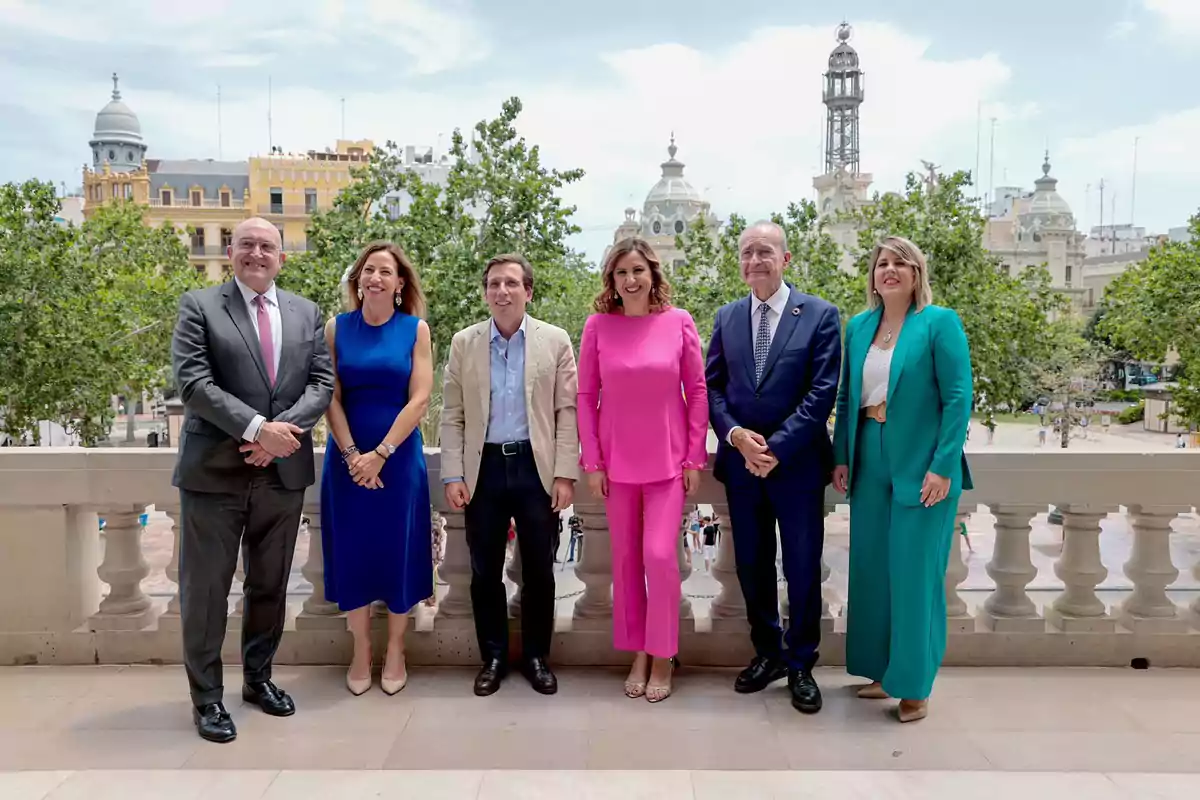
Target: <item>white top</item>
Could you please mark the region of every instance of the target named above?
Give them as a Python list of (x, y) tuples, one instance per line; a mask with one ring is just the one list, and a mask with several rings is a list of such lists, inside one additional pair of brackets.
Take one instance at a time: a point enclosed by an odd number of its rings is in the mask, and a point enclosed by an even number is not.
[[(273, 282), (264, 295), (266, 308), (270, 324), (273, 347), (273, 367), (277, 375), (282, 346), (282, 323), (275, 284)], [(235, 282), (244, 300), (252, 326), (261, 340), (262, 333), (258, 328), (257, 307), (255, 303), (258, 294), (235, 277)], [(243, 434), (243, 440), (250, 442), (255, 441), (265, 418), (257, 414), (251, 421)]]
[(878, 405), (886, 400), (890, 374), (890, 364), (894, 348), (885, 350), (871, 345), (863, 365), (862, 379), (861, 404), (862, 408)]
[(765, 301), (759, 300), (752, 292), (751, 296), (750, 332), (752, 344), (756, 339), (762, 313), (761, 309), (765, 304), (768, 308), (768, 319), (770, 338), (772, 342), (787, 304), (790, 294), (790, 290), (786, 283), (781, 283), (779, 289), (769, 298)]

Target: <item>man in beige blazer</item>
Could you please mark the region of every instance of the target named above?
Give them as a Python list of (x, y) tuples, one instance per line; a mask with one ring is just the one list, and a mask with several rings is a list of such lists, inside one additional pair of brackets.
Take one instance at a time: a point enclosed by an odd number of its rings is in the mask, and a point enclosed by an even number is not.
[(489, 260), (483, 275), (484, 292), (492, 317), (458, 332), (453, 338), (445, 371), (441, 425), (441, 463), (446, 503), (453, 509), (465, 509), (466, 536), (471, 554), (472, 575), (471, 594), (477, 638), (483, 665), (473, 684), (476, 696), (495, 694), (507, 672), (508, 636), (506, 591), (502, 580), (509, 522), (515, 520), (523, 577), (521, 624), (524, 674), (536, 691), (553, 695), (558, 683), (547, 662), (554, 622), (555, 588), (553, 565), (561, 512), (572, 504), (579, 454), (576, 420), (577, 363), (566, 331), (528, 316), (525, 309), (533, 294), (533, 270), (525, 257), (506, 253)]

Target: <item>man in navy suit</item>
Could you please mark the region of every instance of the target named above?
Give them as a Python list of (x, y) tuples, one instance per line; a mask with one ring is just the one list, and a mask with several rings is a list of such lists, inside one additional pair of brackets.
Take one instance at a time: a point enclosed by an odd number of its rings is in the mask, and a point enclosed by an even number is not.
[[(756, 657), (735, 681), (736, 692), (756, 693), (787, 674), (793, 706), (804, 713), (817, 713), (823, 702), (812, 672), (818, 656), (821, 608), (821, 559), (823, 544), (823, 495), (834, 464), (827, 423), (835, 403), (841, 360), (839, 315), (835, 305), (791, 288), (782, 279), (790, 258), (782, 228), (772, 222), (759, 222), (746, 229), (738, 241), (741, 273), (752, 294), (722, 307), (717, 313), (707, 357), (706, 372), (711, 421), (720, 442), (714, 476), (725, 484), (739, 580), (745, 599)], [(777, 524), (780, 535), (791, 619), (785, 646), (779, 618), (775, 561)]]

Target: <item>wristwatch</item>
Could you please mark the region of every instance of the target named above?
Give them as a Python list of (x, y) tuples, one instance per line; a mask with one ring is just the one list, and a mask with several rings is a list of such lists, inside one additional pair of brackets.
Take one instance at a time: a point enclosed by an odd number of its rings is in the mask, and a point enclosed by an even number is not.
[(396, 451), (396, 446), (385, 442), (379, 445), (376, 449), (377, 453), (381, 447), (385, 452), (380, 454), (384, 456), (385, 460), (389, 458)]

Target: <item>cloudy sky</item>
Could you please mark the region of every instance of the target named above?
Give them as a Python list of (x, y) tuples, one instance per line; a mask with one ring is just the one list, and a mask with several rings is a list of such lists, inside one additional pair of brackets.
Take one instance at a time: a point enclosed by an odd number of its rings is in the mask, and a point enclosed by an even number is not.
[[(1082, 226), (1099, 223), (1099, 181), (1106, 182), (1104, 221), (1129, 219), (1156, 232), (1184, 223), (1200, 203), (1200, 0), (1012, 0), (988, 4), (955, 0), (692, 0), (674, 2), (553, 0), (147, 0), (0, 0), (0, 182), (35, 177), (78, 186), (95, 113), (109, 100), (111, 72), (120, 72), (123, 98), (139, 115), (152, 157), (241, 159), (268, 151), (267, 78), (273, 85), (273, 137), (287, 151), (323, 148), (340, 136), (343, 97), (346, 137), (438, 146), (452, 130), (494, 115), (505, 96), (520, 95), (526, 107), (518, 126), (554, 167), (584, 167), (588, 176), (568, 194), (584, 232), (575, 244), (597, 258), (628, 206), (639, 206), (657, 178), (670, 133), (674, 130), (687, 176), (721, 215), (761, 216), (812, 194), (811, 177), (819, 171), (824, 114), (820, 81), (839, 21), (849, 20), (867, 79), (862, 122), (862, 165), (881, 191), (901, 188), (904, 174), (926, 159), (948, 169), (981, 167), (980, 186), (1033, 185), (1048, 145), (1055, 177)], [(217, 85), (222, 93), (221, 150), (218, 154)], [(994, 177), (989, 172), (992, 118), (995, 122)], [(1134, 140), (1139, 139), (1134, 205)]]

